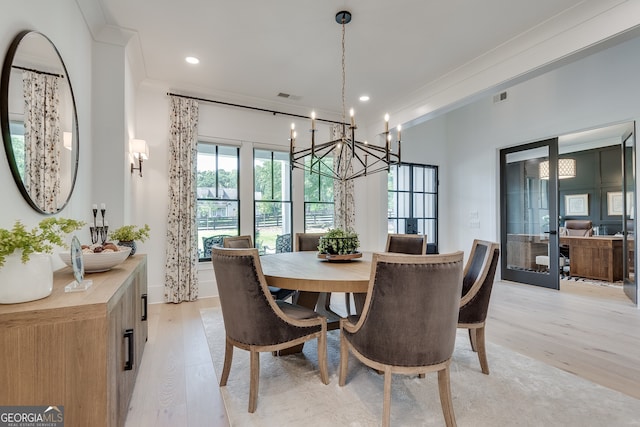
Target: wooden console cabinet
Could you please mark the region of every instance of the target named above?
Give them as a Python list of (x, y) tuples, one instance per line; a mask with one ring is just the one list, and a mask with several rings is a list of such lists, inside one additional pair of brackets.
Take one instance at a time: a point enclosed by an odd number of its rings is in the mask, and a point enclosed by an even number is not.
[(33, 302), (0, 306), (0, 405), (53, 405), (64, 406), (65, 427), (105, 426), (112, 427), (124, 425), (133, 388), (147, 337), (147, 261), (145, 255), (135, 255), (108, 272), (87, 274), (85, 278), (93, 280), (93, 286), (84, 292), (64, 293), (64, 287), (73, 280), (71, 269), (66, 268), (54, 273), (54, 290), (49, 297)]

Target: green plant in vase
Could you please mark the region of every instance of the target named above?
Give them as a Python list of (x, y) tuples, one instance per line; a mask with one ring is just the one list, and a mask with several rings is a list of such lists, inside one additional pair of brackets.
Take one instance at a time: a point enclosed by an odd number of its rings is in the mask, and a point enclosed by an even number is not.
[(127, 225), (120, 227), (113, 231), (109, 235), (111, 240), (117, 240), (117, 244), (120, 246), (126, 246), (131, 247), (130, 256), (135, 254), (137, 248), (136, 241), (144, 242), (150, 235), (150, 227), (146, 223), (142, 228), (135, 225)]
[(323, 254), (341, 255), (352, 254), (356, 252), (359, 246), (359, 240), (356, 232), (352, 230), (345, 230), (337, 228), (335, 229), (331, 229), (323, 236), (319, 240), (318, 251)]
[(54, 246), (66, 246), (63, 237), (67, 234), (81, 228), (86, 223), (77, 220), (51, 217), (43, 220), (34, 228), (28, 231), (21, 221), (16, 222), (11, 230), (4, 229), (0, 229), (0, 269), (4, 264), (7, 256), (12, 254), (20, 250), (22, 263), (26, 263), (34, 253), (52, 253)]
[(46, 297), (51, 294), (53, 286), (53, 271), (51, 257), (54, 247), (67, 247), (62, 237), (82, 227), (85, 222), (68, 219), (51, 217), (41, 221), (36, 228), (29, 230), (18, 220), (11, 229), (0, 229), (0, 304), (10, 304), (31, 301)]

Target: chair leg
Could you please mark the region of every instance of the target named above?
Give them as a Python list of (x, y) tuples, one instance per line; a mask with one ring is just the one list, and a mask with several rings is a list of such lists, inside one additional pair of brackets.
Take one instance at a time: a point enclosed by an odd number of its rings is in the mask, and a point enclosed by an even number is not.
[(489, 375), (489, 369), (486, 350), (485, 341), (485, 327), (483, 327), (476, 329), (476, 336), (478, 355), (481, 367), (482, 372), (487, 375)]
[(469, 328), (468, 331), (469, 336), (472, 350), (475, 352), (477, 351), (476, 329)]
[(390, 367), (386, 367), (384, 373), (384, 386), (383, 409), (383, 416), (382, 423), (383, 427), (390, 427), (390, 416), (391, 394), (391, 387), (392, 375)]
[(233, 345), (226, 339), (225, 350), (225, 354), (224, 359), (223, 368), (220, 380), (220, 386), (226, 386), (229, 375), (232, 362), (233, 354)]
[(250, 353), (250, 384), (249, 401), (248, 412), (251, 413), (255, 412), (257, 405), (257, 400), (259, 384), (259, 373), (260, 367), (259, 356), (259, 352), (251, 350)]
[(318, 357), (320, 373), (321, 379), (324, 384), (329, 384), (329, 380), (327, 362), (327, 354), (326, 331), (326, 326), (324, 326), (321, 334), (318, 340)]
[(341, 330), (340, 339), (340, 358), (339, 381), (339, 386), (344, 386), (346, 381), (346, 377), (348, 365), (348, 353), (347, 342)]
[(439, 394), (443, 413), (447, 427), (453, 427), (457, 426), (453, 409), (450, 385), (450, 369), (448, 364), (444, 369), (438, 371), (438, 378)]

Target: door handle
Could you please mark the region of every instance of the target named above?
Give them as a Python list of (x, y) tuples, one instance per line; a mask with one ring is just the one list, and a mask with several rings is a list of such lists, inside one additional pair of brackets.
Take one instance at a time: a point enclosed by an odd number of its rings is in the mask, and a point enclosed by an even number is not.
[(557, 235), (557, 231), (553, 230), (551, 230), (553, 231), (545, 232), (551, 235)]

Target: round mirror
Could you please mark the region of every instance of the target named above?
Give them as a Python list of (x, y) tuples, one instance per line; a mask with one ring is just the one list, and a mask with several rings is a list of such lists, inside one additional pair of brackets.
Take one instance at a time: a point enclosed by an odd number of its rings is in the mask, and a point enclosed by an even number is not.
[(24, 198), (37, 212), (51, 214), (61, 211), (69, 200), (75, 184), (78, 160), (78, 132), (76, 106), (68, 73), (59, 52), (51, 41), (40, 32), (24, 31), (18, 34), (10, 46), (3, 65), (0, 87), (0, 119), (6, 155), (15, 181)]

